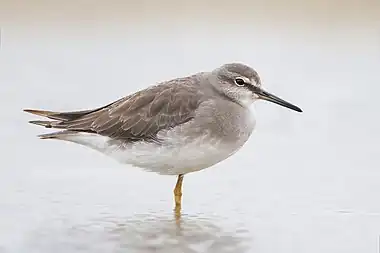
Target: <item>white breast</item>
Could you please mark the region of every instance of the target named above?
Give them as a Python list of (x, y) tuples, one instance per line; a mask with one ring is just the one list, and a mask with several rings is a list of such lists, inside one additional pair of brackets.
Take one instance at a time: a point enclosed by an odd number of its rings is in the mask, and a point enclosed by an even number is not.
[(227, 158), (239, 150), (248, 139), (254, 127), (255, 123), (253, 116), (241, 117), (242, 122), (235, 122), (241, 126), (234, 128), (232, 142), (230, 136), (225, 138), (211, 133), (212, 129), (201, 129), (200, 134), (190, 136), (186, 134), (193, 126), (191, 122), (186, 123), (178, 127), (168, 130), (163, 130), (158, 133), (158, 138), (162, 139), (162, 144), (151, 143), (142, 141), (126, 144), (109, 139), (111, 138), (90, 133), (78, 133), (66, 136), (63, 140), (74, 142), (97, 150), (113, 158), (122, 163), (127, 164), (160, 174), (173, 175), (183, 174), (201, 170), (211, 166)]
[(211, 166), (225, 159), (237, 151), (242, 146), (236, 146), (226, 145), (215, 139), (209, 139), (208, 133), (195, 139), (191, 142), (183, 142), (180, 140), (170, 140), (183, 145), (179, 146), (170, 144), (156, 145), (158, 144), (140, 142), (124, 147), (110, 147), (105, 153), (123, 163), (130, 164), (144, 169), (145, 170), (155, 172), (160, 174), (175, 175), (197, 171)]
[(112, 150), (109, 155), (123, 163), (130, 164), (148, 171), (169, 175), (177, 175), (201, 170), (216, 164), (227, 158), (239, 150), (248, 139), (254, 127), (255, 123), (254, 119), (251, 115), (248, 117), (244, 117), (244, 122), (239, 123), (241, 127), (234, 132), (235, 137), (232, 143), (229, 138), (223, 138), (213, 135), (210, 129), (205, 129), (200, 132), (203, 134), (187, 136), (186, 133), (190, 127), (194, 127), (190, 124), (186, 125), (169, 130), (163, 130), (158, 133), (158, 137), (163, 140), (163, 144), (160, 145), (152, 143), (139, 142)]

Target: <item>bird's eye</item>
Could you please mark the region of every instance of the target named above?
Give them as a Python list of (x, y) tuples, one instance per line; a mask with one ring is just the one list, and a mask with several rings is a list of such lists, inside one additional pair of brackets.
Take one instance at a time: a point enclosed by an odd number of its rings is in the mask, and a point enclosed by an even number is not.
[(244, 86), (245, 85), (245, 81), (241, 78), (236, 78), (235, 80), (235, 84), (238, 86)]

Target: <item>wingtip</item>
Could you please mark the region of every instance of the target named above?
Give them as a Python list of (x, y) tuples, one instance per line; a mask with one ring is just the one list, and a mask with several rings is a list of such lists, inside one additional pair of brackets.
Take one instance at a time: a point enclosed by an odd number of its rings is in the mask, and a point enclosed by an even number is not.
[(42, 116), (48, 116), (54, 113), (54, 112), (42, 110), (28, 109), (23, 109), (23, 111), (31, 114)]
[(67, 130), (62, 130), (64, 131), (61, 131), (50, 133), (38, 135), (37, 137), (41, 139), (60, 139), (64, 140), (65, 138), (66, 137), (73, 134), (78, 134), (75, 132)]
[(23, 109), (23, 111), (28, 113), (32, 113), (37, 110), (31, 109)]
[(52, 124), (51, 126), (52, 121), (44, 121), (35, 120), (31, 121), (28, 121), (28, 123), (41, 126), (48, 128), (52, 128)]
[(55, 139), (55, 137), (51, 136), (38, 135), (37, 137), (42, 140), (47, 139)]

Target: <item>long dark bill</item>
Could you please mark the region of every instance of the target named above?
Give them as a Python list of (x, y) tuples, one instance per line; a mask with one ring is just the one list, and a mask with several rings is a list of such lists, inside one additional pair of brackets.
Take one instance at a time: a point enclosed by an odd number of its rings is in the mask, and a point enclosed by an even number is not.
[(264, 90), (260, 89), (259, 91), (255, 91), (256, 94), (259, 95), (261, 99), (269, 101), (285, 107), (296, 111), (298, 112), (302, 112), (302, 110), (298, 107), (276, 96)]

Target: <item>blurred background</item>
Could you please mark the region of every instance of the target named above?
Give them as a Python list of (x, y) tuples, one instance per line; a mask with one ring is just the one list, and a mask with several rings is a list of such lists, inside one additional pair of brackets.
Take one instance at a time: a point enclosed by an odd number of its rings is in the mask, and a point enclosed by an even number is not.
[[(14, 1), (0, 0), (1, 49), (0, 54), (0, 138), (0, 252), (166, 252), (310, 252), (378, 252), (380, 231), (380, 152), (378, 146), (380, 138), (379, 100), (380, 86), (380, 2), (376, 0), (290, 1), (273, 0), (197, 1), (129, 1)], [(180, 226), (173, 221), (172, 213), (174, 177), (160, 176), (120, 164), (96, 152), (74, 144), (40, 140), (34, 136), (47, 132), (26, 122), (35, 118), (22, 112), (23, 107), (67, 111), (97, 107), (160, 81), (201, 71), (208, 71), (227, 62), (244, 62), (257, 70), (267, 90), (301, 107), (305, 112), (299, 114), (266, 102), (257, 102), (254, 107), (258, 125), (247, 144), (235, 155), (209, 169), (186, 176), (184, 182), (183, 216)]]

